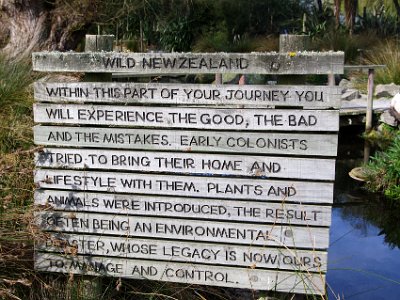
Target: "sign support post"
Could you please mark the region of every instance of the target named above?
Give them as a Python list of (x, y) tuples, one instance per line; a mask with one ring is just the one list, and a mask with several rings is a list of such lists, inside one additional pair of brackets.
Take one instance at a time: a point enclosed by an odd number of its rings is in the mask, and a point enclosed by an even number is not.
[[(77, 280), (73, 280), (69, 285), (70, 293), (78, 293), (79, 299), (88, 300), (96, 299), (100, 299), (103, 293), (102, 282), (103, 282), (102, 277), (88, 276), (82, 275), (84, 276), (78, 276)], [(86, 35), (85, 40), (85, 52), (92, 52), (105, 51), (109, 52), (113, 51), (114, 35)], [(112, 80), (112, 74), (104, 73), (85, 73), (84, 78), (84, 82), (104, 82)]]

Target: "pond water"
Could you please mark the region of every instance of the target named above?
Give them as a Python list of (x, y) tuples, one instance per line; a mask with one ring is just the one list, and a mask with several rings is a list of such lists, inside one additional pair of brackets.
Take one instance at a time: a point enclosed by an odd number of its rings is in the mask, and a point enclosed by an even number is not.
[(363, 143), (362, 139), (354, 140), (354, 132), (339, 135), (339, 154), (336, 167), (335, 194), (332, 216), (332, 224), (330, 232), (330, 243), (327, 279), (329, 299), (350, 299), (354, 300), (363, 299), (400, 299), (400, 210), (378, 196), (366, 193), (357, 182), (349, 177), (348, 173), (353, 167), (358, 166), (362, 163)]

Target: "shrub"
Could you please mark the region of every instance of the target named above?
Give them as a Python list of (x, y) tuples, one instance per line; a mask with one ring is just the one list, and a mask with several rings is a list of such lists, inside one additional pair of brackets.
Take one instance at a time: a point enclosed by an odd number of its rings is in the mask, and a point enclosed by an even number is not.
[(4, 105), (9, 104), (17, 105), (24, 101), (23, 97), (26, 97), (26, 88), (33, 82), (34, 78), (31, 71), (31, 64), (24, 62), (11, 62), (7, 61), (2, 57), (0, 57), (0, 104), (4, 109)]
[(355, 35), (350, 35), (344, 30), (338, 29), (340, 30), (333, 30), (320, 37), (314, 39), (315, 46), (315, 50), (328, 51), (328, 50), (341, 51), (345, 52), (345, 57), (346, 63), (353, 64), (359, 64), (363, 62), (363, 50), (370, 49), (372, 46), (377, 44), (379, 39), (373, 31), (365, 32), (361, 34)]
[(388, 198), (395, 200), (400, 200), (400, 134), (398, 131), (393, 142), (385, 151), (378, 152), (365, 167), (365, 171), (367, 186), (368, 189), (375, 192), (379, 191), (383, 191)]
[(265, 37), (250, 37), (247, 35), (236, 35), (232, 42), (226, 29), (222, 29), (214, 32), (211, 32), (200, 37), (193, 46), (193, 50), (196, 52), (250, 52), (255, 51), (259, 52), (268, 51), (278, 51), (279, 47), (279, 39), (273, 35)]

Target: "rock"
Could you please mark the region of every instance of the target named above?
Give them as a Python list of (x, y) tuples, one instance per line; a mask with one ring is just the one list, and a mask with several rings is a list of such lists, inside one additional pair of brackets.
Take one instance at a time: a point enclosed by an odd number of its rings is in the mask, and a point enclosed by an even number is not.
[(358, 99), (363, 101), (367, 101), (368, 99), (368, 95), (364, 94), (361, 94), (361, 92)]
[(375, 95), (377, 98), (384, 97), (392, 97), (396, 95), (396, 94), (400, 92), (400, 86), (397, 85), (393, 83), (389, 84), (378, 84), (375, 89)]
[(367, 174), (365, 168), (361, 167), (358, 167), (354, 168), (348, 173), (350, 177), (358, 181), (365, 182), (367, 178)]
[(394, 116), (387, 110), (381, 114), (380, 117), (379, 121), (388, 125), (393, 126), (397, 126), (398, 124), (398, 122)]
[(391, 102), (390, 107), (394, 109), (397, 113), (400, 113), (400, 93), (398, 93), (392, 98)]
[(346, 92), (349, 88), (353, 88), (353, 86), (351, 82), (350, 81), (346, 79), (341, 79), (338, 85), (338, 86), (342, 88), (342, 93)]
[(358, 99), (360, 96), (360, 92), (358, 90), (354, 89), (349, 89), (341, 95), (341, 99), (344, 100), (351, 100)]

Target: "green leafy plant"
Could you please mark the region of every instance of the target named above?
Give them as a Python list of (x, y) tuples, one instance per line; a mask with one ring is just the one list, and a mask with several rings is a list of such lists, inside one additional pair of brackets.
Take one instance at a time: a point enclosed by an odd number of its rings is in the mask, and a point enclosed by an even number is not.
[(163, 50), (168, 51), (176, 51), (180, 52), (185, 51), (189, 51), (193, 39), (193, 35), (191, 31), (190, 21), (185, 17), (181, 18), (178, 18), (169, 22), (163, 26), (162, 30), (160, 30), (159, 35), (160, 36), (159, 41), (161, 46)]
[(378, 152), (365, 167), (366, 183), (367, 188), (373, 192), (382, 191), (385, 195), (387, 197), (394, 200), (400, 200), (400, 133), (397, 134), (392, 144), (384, 151)]

